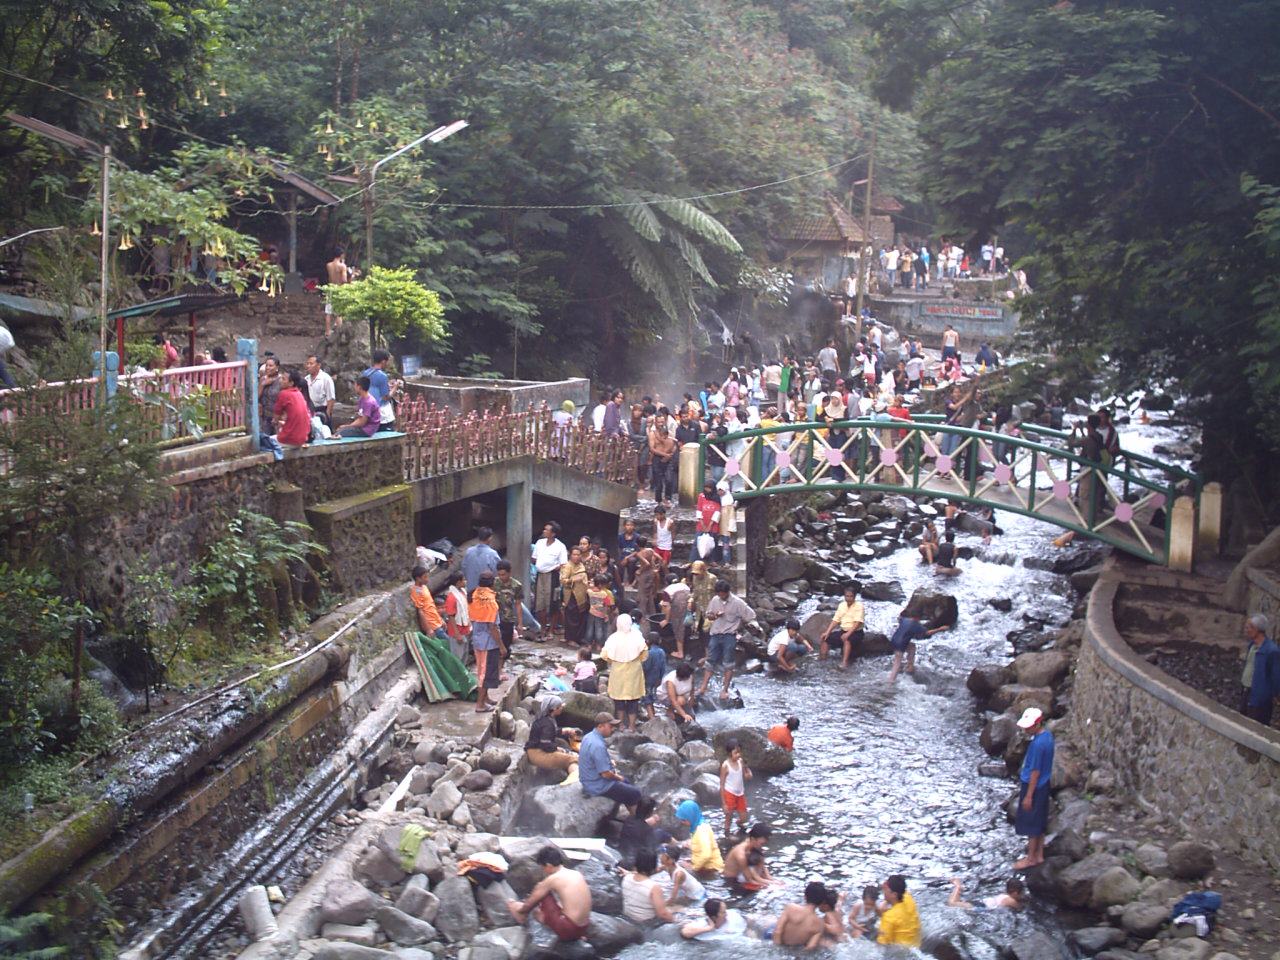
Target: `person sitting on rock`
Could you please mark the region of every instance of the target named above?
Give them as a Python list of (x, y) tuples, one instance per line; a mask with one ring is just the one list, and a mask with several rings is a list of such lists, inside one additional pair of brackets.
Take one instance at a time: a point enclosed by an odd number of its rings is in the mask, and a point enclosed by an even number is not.
[(924, 563), (933, 565), (939, 546), (939, 542), (936, 525), (931, 518), (925, 522), (920, 545), (918, 550)]
[(554, 933), (561, 941), (572, 942), (584, 938), (589, 930), (592, 899), (590, 888), (581, 873), (564, 866), (564, 855), (558, 847), (549, 844), (537, 853), (535, 860), (543, 869), (543, 879), (538, 882), (524, 901), (508, 900), (508, 909), (517, 923), (524, 926), (531, 915)]
[(793, 673), (797, 668), (796, 659), (805, 654), (814, 652), (811, 644), (800, 632), (800, 621), (792, 616), (784, 623), (784, 629), (779, 631), (769, 642), (767, 649), (767, 658), (783, 673)]
[(827, 628), (820, 638), (819, 656), (825, 661), (829, 648), (829, 638), (835, 633), (835, 640), (842, 645), (841, 669), (847, 669), (856, 647), (863, 641), (865, 614), (863, 604), (857, 600), (859, 586), (855, 583), (848, 583), (844, 589), (844, 596)]
[(944, 535), (944, 541), (938, 548), (935, 561), (935, 573), (950, 577), (957, 576), (960, 572), (958, 565), (958, 555), (955, 543), (955, 531), (949, 528)]
[[(1026, 903), (1026, 888), (1022, 881), (1016, 878), (1012, 878), (1007, 881), (1004, 893), (983, 899), (982, 905), (989, 909), (1001, 909), (1020, 910)], [(947, 906), (965, 909), (972, 909), (974, 905), (962, 898), (963, 884), (959, 878), (951, 878), (952, 890), (947, 902)]]
[(553, 695), (544, 699), (541, 711), (531, 726), (529, 735), (525, 745), (526, 756), (531, 764), (539, 769), (568, 772), (570, 782), (576, 780), (578, 754), (560, 747), (557, 741), (561, 734), (561, 729), (557, 721), (564, 708), (563, 699)]
[(595, 717), (595, 726), (582, 740), (579, 749), (579, 777), (583, 793), (589, 796), (604, 796), (627, 807), (634, 807), (641, 798), (641, 791), (626, 781), (625, 777), (616, 772), (605, 741), (613, 733), (618, 720), (607, 712), (599, 712)]

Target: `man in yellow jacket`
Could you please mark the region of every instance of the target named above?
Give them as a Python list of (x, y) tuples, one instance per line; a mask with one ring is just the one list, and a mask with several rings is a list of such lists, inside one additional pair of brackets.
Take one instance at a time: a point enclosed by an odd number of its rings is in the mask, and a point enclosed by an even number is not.
[(879, 933), (877, 942), (883, 945), (897, 945), (913, 947), (921, 946), (922, 939), (921, 928), (918, 911), (913, 898), (907, 891), (905, 878), (901, 875), (892, 875), (883, 883), (883, 890), (886, 900), (890, 905), (881, 916), (879, 922)]

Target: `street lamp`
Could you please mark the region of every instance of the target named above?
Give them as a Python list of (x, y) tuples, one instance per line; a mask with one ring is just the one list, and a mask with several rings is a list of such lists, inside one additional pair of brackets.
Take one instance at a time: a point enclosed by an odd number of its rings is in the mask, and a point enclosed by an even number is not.
[(7, 113), (4, 118), (29, 131), (77, 150), (96, 155), (101, 158), (101, 216), (100, 295), (99, 313), (100, 321), (100, 382), (105, 390), (107, 369), (107, 312), (109, 237), (109, 177), (111, 150), (109, 145), (101, 145), (64, 129), (30, 117)]
[(438, 143), (467, 127), (468, 121), (458, 120), (450, 124), (439, 127), (391, 153), (375, 162), (369, 170), (363, 196), (363, 206), (365, 215), (366, 241), (366, 273), (373, 262), (373, 229), (374, 187), (378, 171), (384, 164), (417, 147), (425, 142)]

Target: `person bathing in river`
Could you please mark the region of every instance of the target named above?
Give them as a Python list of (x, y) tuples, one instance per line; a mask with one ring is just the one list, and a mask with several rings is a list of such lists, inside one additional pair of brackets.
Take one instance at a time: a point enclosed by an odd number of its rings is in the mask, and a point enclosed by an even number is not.
[[(1001, 909), (1018, 910), (1024, 907), (1026, 899), (1026, 888), (1021, 880), (1014, 878), (1007, 881), (1004, 893), (990, 897), (984, 898), (981, 905), (989, 909)], [(951, 878), (952, 890), (947, 901), (947, 906), (965, 909), (972, 909), (974, 905), (962, 898), (963, 884), (959, 878)]]
[(888, 682), (892, 684), (896, 681), (905, 653), (907, 662), (906, 669), (907, 674), (913, 674), (915, 668), (916, 642), (949, 628), (945, 624), (930, 629), (925, 627), (921, 621), (908, 615), (906, 607), (901, 611), (899, 624), (890, 642), (895, 654)]
[(660, 871), (657, 877), (665, 892), (667, 905), (690, 904), (699, 904), (707, 898), (705, 888), (681, 860), (681, 850), (677, 844), (666, 844), (659, 852), (659, 865)]
[(897, 874), (889, 876), (882, 886), (885, 901), (890, 905), (881, 912), (877, 942), (883, 945), (894, 945), (920, 947), (922, 940), (921, 928), (918, 911), (913, 898), (907, 890), (905, 878)]
[(689, 843), (691, 867), (697, 873), (723, 872), (726, 868), (713, 830), (704, 817), (696, 800), (684, 800), (676, 807), (675, 818), (688, 824), (690, 832)]
[[(753, 890), (781, 883), (772, 877), (763, 859), (763, 853), (772, 832), (770, 826), (764, 823), (756, 823), (749, 830), (745, 839), (733, 847), (724, 861), (722, 876), (730, 882)], [(753, 854), (759, 854), (759, 860), (753, 863)]]
[(722, 763), (719, 772), (722, 803), (725, 815), (725, 836), (726, 840), (730, 837), (732, 820), (736, 811), (740, 832), (745, 832), (747, 827), (747, 807), (745, 795), (745, 784), (753, 775), (751, 770), (744, 760), (739, 742), (734, 738), (728, 738), (725, 742), (726, 758)]
[(861, 899), (854, 906), (849, 915), (849, 933), (852, 938), (871, 938), (875, 933), (881, 909), (878, 901), (880, 889), (872, 884), (863, 887)]
[(705, 908), (706, 920), (694, 920), (681, 927), (681, 936), (685, 939), (691, 939), (701, 941), (716, 941), (746, 936), (749, 928), (748, 921), (739, 911), (728, 908), (722, 900), (713, 898), (706, 901)]
[(933, 564), (939, 547), (939, 539), (936, 526), (931, 518), (925, 522), (921, 543), (918, 548), (923, 562), (927, 564)]
[(788, 752), (792, 752), (794, 748), (794, 732), (799, 729), (800, 721), (798, 717), (788, 716), (784, 722), (775, 725), (769, 729), (767, 736), (769, 741), (779, 746)]
[(824, 661), (828, 655), (829, 639), (834, 632), (836, 639), (843, 646), (841, 669), (847, 669), (856, 647), (861, 644), (864, 634), (865, 613), (863, 604), (857, 600), (859, 586), (855, 583), (848, 583), (844, 589), (844, 596), (827, 628), (821, 636), (819, 650), (820, 656)]
[(531, 915), (546, 926), (562, 941), (571, 942), (582, 939), (589, 929), (592, 900), (590, 888), (582, 874), (564, 866), (564, 856), (558, 847), (549, 845), (537, 853), (536, 862), (543, 868), (543, 876), (524, 901), (508, 900), (508, 909), (518, 924), (525, 925)]
[(825, 885), (817, 881), (806, 884), (803, 903), (791, 903), (784, 907), (771, 934), (771, 940), (775, 945), (802, 948), (807, 951), (815, 950), (821, 945), (826, 927), (824, 917), (817, 911), (825, 901), (827, 893)]
[(800, 634), (800, 621), (793, 617), (785, 622), (784, 629), (778, 631), (770, 641), (767, 648), (767, 658), (783, 673), (793, 673), (797, 668), (796, 659), (806, 653), (813, 654), (811, 643)]
[(948, 529), (945, 533), (943, 543), (938, 547), (935, 560), (935, 574), (952, 577), (959, 575), (958, 558), (957, 548), (955, 544), (955, 530)]

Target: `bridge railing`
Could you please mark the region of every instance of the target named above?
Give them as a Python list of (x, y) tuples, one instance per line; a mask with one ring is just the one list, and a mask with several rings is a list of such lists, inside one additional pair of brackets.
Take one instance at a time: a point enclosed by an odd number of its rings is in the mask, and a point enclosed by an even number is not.
[(414, 401), (402, 404), (397, 412), (397, 427), (407, 435), (404, 447), (404, 473), (406, 480), (422, 479), (522, 456), (533, 456), (618, 483), (631, 484), (635, 478), (637, 452), (626, 438), (604, 435), (577, 420), (560, 425), (546, 408), (513, 413), (497, 412), (459, 414), (447, 408)]
[[(1199, 494), (1198, 479), (1179, 468), (1146, 458), (1160, 475), (1154, 478), (1123, 468), (1089, 461), (1078, 450), (1017, 436), (921, 421), (855, 419), (828, 424), (804, 423), (754, 429), (700, 441), (698, 477), (726, 478), (736, 497), (743, 499), (775, 493), (830, 489), (832, 485), (960, 500), (1035, 517), (1110, 542), (1134, 554), (1163, 563), (1167, 561), (1172, 501), (1181, 493)], [(1163, 509), (1163, 529), (1151, 526), (1152, 515)]]

